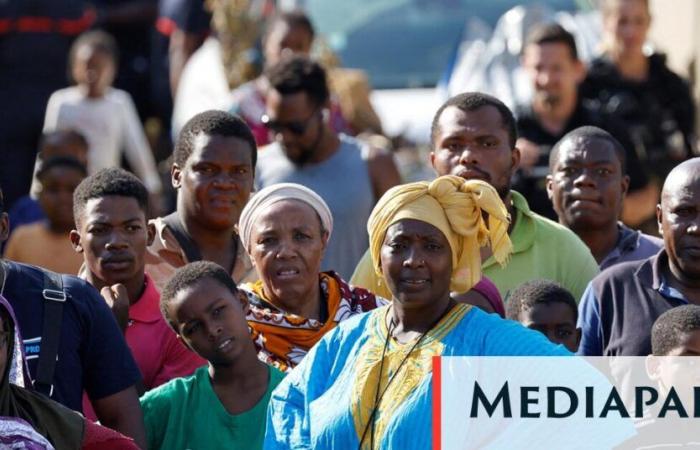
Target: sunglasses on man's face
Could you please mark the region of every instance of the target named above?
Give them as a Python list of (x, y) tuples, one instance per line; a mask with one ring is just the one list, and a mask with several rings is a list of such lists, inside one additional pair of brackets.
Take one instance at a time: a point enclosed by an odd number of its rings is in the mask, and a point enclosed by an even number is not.
[(275, 133), (282, 133), (285, 129), (289, 131), (293, 134), (299, 136), (303, 135), (306, 131), (311, 121), (316, 115), (319, 109), (315, 109), (312, 113), (306, 120), (300, 121), (283, 122), (272, 120), (266, 113), (260, 118), (264, 126)]

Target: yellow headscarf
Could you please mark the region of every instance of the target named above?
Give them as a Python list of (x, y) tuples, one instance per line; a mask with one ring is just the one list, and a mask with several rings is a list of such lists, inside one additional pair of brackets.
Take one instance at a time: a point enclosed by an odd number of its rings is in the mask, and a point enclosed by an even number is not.
[[(495, 260), (503, 265), (507, 262), (512, 251), (512, 245), (507, 232), (510, 219), (506, 208), (493, 187), (485, 182), (477, 180), (465, 180), (460, 177), (447, 175), (438, 178), (431, 182), (417, 182), (397, 186), (387, 191), (374, 207), (367, 224), (370, 242), (370, 252), (376, 273), (381, 276), (380, 253), (387, 229), (393, 224), (403, 219), (414, 219), (428, 223), (436, 227), (446, 236), (452, 251), (452, 262), (453, 270), (450, 289), (459, 293), (466, 292), (481, 279), (481, 266), (480, 247), (490, 244)], [(488, 213), (488, 227), (483, 217), (482, 212)]]

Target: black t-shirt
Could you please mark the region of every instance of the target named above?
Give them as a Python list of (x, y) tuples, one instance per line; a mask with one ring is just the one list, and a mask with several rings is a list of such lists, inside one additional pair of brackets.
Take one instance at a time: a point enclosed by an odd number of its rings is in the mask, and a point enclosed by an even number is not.
[[(82, 394), (84, 389), (91, 399), (100, 399), (119, 392), (135, 384), (140, 378), (140, 373), (123, 336), (109, 308), (94, 287), (74, 276), (63, 275), (64, 290), (68, 296), (63, 311), (60, 342), (54, 376), (54, 388), (51, 398), (76, 411), (82, 411)], [(13, 307), (24, 342), (25, 350), (31, 376), (35, 378), (41, 345), (44, 303), (42, 292), (44, 288), (43, 271), (38, 267), (5, 261), (5, 266), (8, 270), (3, 295)]]
[(627, 173), (630, 177), (630, 192), (644, 187), (648, 182), (648, 177), (640, 164), (631, 139), (621, 123), (610, 117), (603, 114), (580, 99), (575, 110), (561, 133), (554, 135), (543, 128), (531, 107), (520, 107), (516, 109), (518, 136), (526, 139), (539, 146), (540, 154), (538, 162), (528, 173), (518, 170), (511, 187), (525, 196), (532, 210), (553, 220), (557, 218), (546, 192), (546, 177), (549, 173), (549, 156), (552, 148), (566, 133), (583, 126), (594, 126), (604, 129), (614, 136), (626, 150), (626, 161)]
[(695, 122), (695, 109), (691, 93), (687, 83), (666, 67), (664, 55), (654, 54), (649, 57), (649, 74), (646, 81), (625, 80), (612, 62), (604, 57), (595, 59), (591, 64), (585, 80), (580, 87), (581, 97), (597, 103), (600, 109), (624, 124), (634, 142), (639, 146), (638, 152), (643, 165), (663, 180), (669, 171), (682, 160), (692, 156), (695, 150), (694, 126)]

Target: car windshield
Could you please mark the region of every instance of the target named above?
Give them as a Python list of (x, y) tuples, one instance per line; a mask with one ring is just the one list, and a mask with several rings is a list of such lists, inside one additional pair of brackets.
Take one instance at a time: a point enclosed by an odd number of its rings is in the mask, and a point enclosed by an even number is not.
[[(460, 43), (467, 21), (476, 17), (493, 28), (500, 17), (509, 9), (524, 2), (515, 0), (307, 0), (304, 5), (320, 35), (324, 36), (328, 44), (339, 56), (344, 67), (363, 69), (369, 75), (372, 86), (377, 89), (434, 87), (448, 66)], [(577, 9), (577, 0), (547, 0), (539, 2), (556, 11), (573, 11)]]

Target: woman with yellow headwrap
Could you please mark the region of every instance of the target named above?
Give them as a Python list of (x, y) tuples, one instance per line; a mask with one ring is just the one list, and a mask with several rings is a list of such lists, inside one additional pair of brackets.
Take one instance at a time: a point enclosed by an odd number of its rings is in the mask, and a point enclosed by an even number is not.
[(269, 408), (265, 448), (361, 449), (425, 449), (431, 447), (432, 356), (529, 355), (567, 355), (567, 350), (551, 345), (544, 336), (465, 304), (456, 304), (449, 292), (466, 292), (481, 278), (480, 248), (489, 244), (495, 258), (505, 264), (512, 249), (507, 233), (509, 215), (494, 189), (488, 183), (451, 176), (443, 176), (431, 182), (412, 183), (389, 189), (377, 203), (368, 222), (370, 249), (375, 270), (382, 275), (393, 297), (392, 304), (345, 321), (321, 340), (274, 391)]

